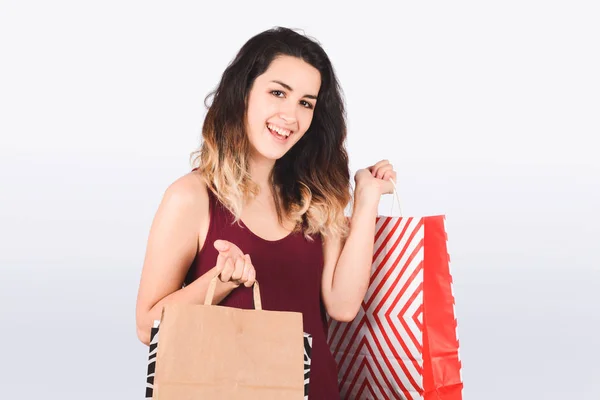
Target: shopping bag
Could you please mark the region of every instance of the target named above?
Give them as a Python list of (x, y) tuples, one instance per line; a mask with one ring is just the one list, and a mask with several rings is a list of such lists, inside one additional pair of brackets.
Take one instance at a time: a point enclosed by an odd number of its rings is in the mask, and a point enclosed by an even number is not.
[(146, 397), (160, 400), (215, 399), (304, 399), (310, 371), (310, 351), (312, 344), (312, 337), (303, 333), (302, 313), (262, 310), (258, 281), (254, 286), (254, 309), (248, 310), (211, 305), (218, 277), (211, 279), (204, 305), (171, 304), (164, 306), (161, 318), (152, 328), (149, 350)]
[(419, 217), (403, 217), (379, 216), (376, 220), (376, 232), (370, 284), (358, 315), (352, 322), (344, 323), (329, 319), (329, 345), (338, 365), (341, 399), (395, 399), (462, 400), (462, 383), (457, 326), (452, 288), (452, 279), (449, 269), (450, 260), (447, 249), (447, 237), (444, 214)]
[[(146, 384), (145, 399), (153, 399), (153, 394), (154, 376), (156, 364), (156, 358), (159, 336), (159, 331), (160, 321), (156, 319), (151, 330), (147, 371)], [(310, 378), (312, 344), (312, 335), (305, 332), (303, 333), (304, 343), (304, 399), (307, 400), (308, 398)]]

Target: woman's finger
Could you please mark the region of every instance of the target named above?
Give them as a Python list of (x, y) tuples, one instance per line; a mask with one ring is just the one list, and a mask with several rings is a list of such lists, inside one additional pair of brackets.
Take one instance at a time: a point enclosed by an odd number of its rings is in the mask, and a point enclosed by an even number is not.
[(391, 179), (393, 179), (394, 183), (396, 180), (396, 172), (392, 170), (389, 170), (384, 172), (382, 179), (387, 181)]
[(254, 283), (255, 270), (250, 257), (249, 255), (245, 255), (245, 261), (246, 259), (245, 268), (245, 275), (243, 279), (244, 281), (244, 285), (247, 287), (251, 287)]
[(235, 267), (231, 279), (236, 281), (240, 280), (243, 274), (244, 266), (244, 261), (243, 257), (237, 257), (235, 260)]
[(230, 281), (235, 267), (233, 261), (230, 257), (227, 257), (225, 261), (224, 269), (221, 273), (221, 280), (222, 282), (226, 282)]
[(246, 282), (248, 278), (248, 276), (250, 269), (252, 266), (250, 262), (249, 257), (248, 255), (244, 255), (243, 260), (244, 258), (244, 268), (241, 280), (243, 281), (241, 282)]
[(222, 272), (225, 266), (225, 262), (227, 258), (227, 257), (220, 254), (219, 254), (217, 258), (216, 266), (216, 270), (220, 273)]
[(387, 164), (389, 164), (389, 161), (387, 160), (381, 160), (371, 167), (369, 169), (373, 176), (375, 177), (378, 169)]
[(393, 171), (393, 167), (390, 163), (379, 168), (376, 173), (376, 177), (379, 179), (383, 179), (384, 176), (386, 172), (391, 171)]
[(373, 172), (373, 176), (378, 179), (382, 179), (381, 178), (385, 172), (386, 171), (392, 167), (388, 167), (388, 165), (385, 165), (380, 167), (375, 171)]
[(250, 265), (250, 269), (248, 274), (248, 278), (246, 282), (243, 284), (247, 287), (250, 287), (254, 285), (256, 278), (256, 271), (254, 267), (255, 266)]

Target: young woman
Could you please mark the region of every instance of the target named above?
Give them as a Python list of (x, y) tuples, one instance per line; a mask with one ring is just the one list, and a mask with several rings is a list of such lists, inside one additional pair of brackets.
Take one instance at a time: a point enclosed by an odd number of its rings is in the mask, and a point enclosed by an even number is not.
[[(253, 309), (252, 287), (254, 280), (260, 281), (263, 309), (303, 312), (304, 331), (313, 334), (310, 397), (314, 399), (339, 399), (336, 365), (327, 345), (326, 315), (340, 321), (350, 321), (356, 316), (368, 287), (373, 251), (376, 218), (381, 194), (392, 193), (396, 175), (390, 163), (384, 160), (357, 172), (352, 199), (348, 159), (345, 147), (346, 131), (345, 110), (337, 79), (328, 56), (316, 42), (289, 29), (277, 28), (256, 35), (245, 44), (223, 74), (203, 124), (203, 142), (195, 157), (193, 170), (175, 181), (166, 190), (151, 227), (136, 306), (137, 337), (148, 345), (151, 323), (160, 317), (162, 307), (171, 302), (203, 304), (209, 281), (217, 274), (220, 278), (214, 299), (219, 305)], [(344, 216), (344, 209), (352, 201), (351, 221)]]

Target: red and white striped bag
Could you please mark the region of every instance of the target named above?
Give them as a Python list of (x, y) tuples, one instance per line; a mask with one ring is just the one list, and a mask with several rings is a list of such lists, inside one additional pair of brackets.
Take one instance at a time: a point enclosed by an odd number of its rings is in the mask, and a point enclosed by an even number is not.
[(329, 344), (338, 365), (341, 399), (390, 399), (461, 400), (463, 388), (452, 283), (449, 267), (445, 216), (440, 216), (408, 217), (379, 216), (376, 221), (376, 234), (370, 285), (358, 315), (351, 323), (341, 323), (333, 320), (329, 320)]

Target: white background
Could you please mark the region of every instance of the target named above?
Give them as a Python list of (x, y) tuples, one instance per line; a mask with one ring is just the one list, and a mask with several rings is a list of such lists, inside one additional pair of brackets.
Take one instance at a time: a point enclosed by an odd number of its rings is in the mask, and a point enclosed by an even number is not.
[[(353, 171), (387, 157), (397, 168), (404, 215), (447, 214), (466, 399), (599, 399), (600, 395), (599, 239), (600, 169), (597, 140), (600, 127), (600, 12), (594, 1), (497, 1), (469, 1), (400, 3), (374, 1), (350, 6), (347, 2), (210, 2), (57, 1), (51, 2), (1, 1), (0, 11), (0, 261), (0, 384), (3, 399), (134, 399), (143, 397), (147, 350), (136, 338), (134, 313), (136, 292), (149, 227), (162, 193), (171, 182), (189, 170), (188, 155), (198, 146), (206, 96), (241, 45), (253, 35), (276, 25), (300, 28), (320, 41), (332, 59), (345, 93), (349, 118), (348, 145)], [(380, 212), (389, 213), (392, 196), (384, 196)]]

